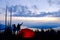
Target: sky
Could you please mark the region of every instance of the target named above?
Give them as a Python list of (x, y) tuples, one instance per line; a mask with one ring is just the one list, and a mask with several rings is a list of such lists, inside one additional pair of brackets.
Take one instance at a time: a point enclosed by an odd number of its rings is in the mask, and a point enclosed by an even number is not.
[(37, 9), (40, 13), (42, 11), (45, 12), (51, 11), (49, 12), (58, 11), (60, 8), (60, 0), (0, 0), (0, 6), (1, 4), (0, 8), (3, 7), (3, 8), (7, 6), (5, 5), (10, 6), (19, 6), (20, 5), (25, 6), (29, 8), (29, 10), (36, 11)]
[[(50, 24), (53, 24), (53, 25), (51, 25), (51, 26), (54, 26), (54, 25), (57, 27), (58, 26), (59, 27), (60, 26), (60, 21), (59, 20), (60, 20), (60, 0), (0, 0), (0, 17), (1, 18), (0, 21), (2, 23), (4, 22), (4, 19), (5, 19), (5, 11), (6, 11), (6, 6), (7, 6), (7, 10), (8, 12), (7, 13), (8, 13), (8, 20), (9, 20), (9, 15), (10, 15), (11, 9), (12, 8), (12, 15), (13, 15), (12, 20), (13, 22), (12, 23), (20, 23), (20, 22), (24, 22), (23, 26), (30, 26), (31, 25), (31, 26), (34, 26), (35, 25), (35, 26), (42, 26), (40, 25), (42, 23), (42, 25), (48, 26), (49, 25), (50, 26)], [(29, 25), (27, 25), (28, 23)], [(54, 24), (54, 23), (56, 23)], [(56, 26), (56, 25), (58, 25)], [(36, 24), (36, 25), (35, 24)], [(39, 24), (39, 25), (38, 25)]]

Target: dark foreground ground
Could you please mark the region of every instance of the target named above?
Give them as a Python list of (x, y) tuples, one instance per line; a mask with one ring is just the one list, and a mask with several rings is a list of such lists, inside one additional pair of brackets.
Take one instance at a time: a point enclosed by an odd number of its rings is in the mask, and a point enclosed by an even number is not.
[(38, 30), (33, 33), (35, 33), (34, 37), (30, 38), (23, 38), (22, 35), (23, 34), (21, 34), (17, 36), (14, 34), (12, 34), (11, 30), (6, 30), (2, 33), (0, 33), (0, 40), (60, 40), (60, 31), (55, 32), (52, 28), (49, 32), (49, 30), (45, 32), (44, 31), (43, 29), (40, 33)]

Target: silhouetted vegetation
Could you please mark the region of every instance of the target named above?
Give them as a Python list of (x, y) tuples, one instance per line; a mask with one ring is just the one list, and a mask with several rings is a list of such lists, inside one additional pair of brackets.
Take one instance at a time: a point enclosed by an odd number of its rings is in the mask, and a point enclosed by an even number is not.
[[(57, 31), (56, 33), (56, 31), (52, 29), (46, 31), (45, 32), (42, 28), (40, 32), (39, 30), (34, 31), (35, 34), (33, 38), (24, 38), (22, 37), (23, 33), (22, 34), (18, 34), (19, 31), (22, 24), (18, 24), (16, 28), (16, 25), (14, 23), (13, 26), (14, 27), (13, 30), (11, 30), (9, 26), (8, 25), (3, 33), (0, 33), (0, 40), (60, 40), (60, 31)], [(17, 30), (17, 34), (12, 34), (12, 31), (15, 33)], [(32, 31), (33, 31), (33, 30), (32, 29)]]

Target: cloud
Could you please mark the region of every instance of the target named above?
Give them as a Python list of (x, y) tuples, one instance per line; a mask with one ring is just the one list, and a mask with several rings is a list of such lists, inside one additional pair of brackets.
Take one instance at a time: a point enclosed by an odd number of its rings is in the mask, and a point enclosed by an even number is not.
[(47, 12), (42, 12), (39, 14), (35, 14), (37, 15), (33, 14), (30, 10), (28, 14), (27, 12), (26, 15), (24, 12), (24, 15), (22, 11), (21, 13), (23, 14), (18, 14), (14, 14), (14, 16), (18, 16), (29, 17), (60, 17), (60, 11), (55, 12), (51, 12), (45, 13)]
[(36, 5), (33, 5), (33, 7), (34, 9), (38, 9)]
[(56, 28), (60, 26), (60, 23), (56, 23), (52, 22), (53, 23), (50, 22), (46, 22), (48, 23), (38, 23), (34, 24), (36, 23), (32, 24), (34, 23), (28, 24), (30, 23), (24, 25), (27, 26), (31, 28), (40, 28), (45, 29), (52, 28)]
[[(29, 10), (31, 9), (27, 6), (20, 5), (16, 5), (14, 6), (8, 7), (8, 12), (12, 11), (11, 10), (12, 7), (13, 16), (20, 17), (18, 16), (23, 17), (60, 17), (60, 10), (53, 12), (40, 12), (36, 13), (38, 12), (33, 12), (33, 10)], [(38, 9), (35, 4), (33, 7), (33, 9), (37, 10), (35, 9)], [(39, 13), (39, 14), (38, 15), (38, 13)]]
[(27, 26), (21, 26), (21, 29), (29, 28)]
[(54, 5), (52, 4), (60, 5), (60, 0), (48, 0), (49, 5)]
[(1, 15), (1, 11), (0, 13)]
[(0, 8), (0, 14), (4, 14), (5, 13), (5, 9), (4, 8)]
[(57, 31), (60, 30), (60, 26), (56, 28), (52, 28)]
[(56, 12), (51, 12), (45, 13), (47, 12), (43, 12), (39, 15), (43, 16), (47, 16), (54, 17), (60, 17), (60, 10)]
[[(8, 7), (8, 11), (11, 11), (10, 8), (12, 8), (12, 13), (13, 11), (14, 13), (13, 17), (14, 16), (24, 16), (25, 17), (30, 16), (30, 17), (34, 15), (35, 17), (35, 14), (38, 14), (36, 13), (34, 13), (31, 9), (30, 11), (29, 7), (20, 5), (18, 5), (14, 6)], [(36, 6), (33, 7), (36, 9)], [(15, 13), (16, 13), (16, 14), (15, 15)]]

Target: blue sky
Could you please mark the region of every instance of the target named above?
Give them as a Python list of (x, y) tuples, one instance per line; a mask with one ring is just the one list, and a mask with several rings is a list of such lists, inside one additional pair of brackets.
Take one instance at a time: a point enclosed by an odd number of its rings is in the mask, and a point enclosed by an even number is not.
[(3, 7), (5, 8), (7, 6), (5, 5), (10, 6), (14, 6), (19, 5), (26, 6), (30, 9), (28, 10), (36, 11), (36, 10), (40, 12), (51, 12), (58, 11), (60, 8), (60, 1), (58, 0), (52, 0), (54, 1), (50, 0), (0, 0), (0, 6), (1, 4), (0, 8)]
[[(53, 14), (57, 14), (59, 16), (58, 14), (60, 13), (54, 13), (55, 12), (59, 12), (60, 10), (60, 1), (58, 0), (0, 0), (0, 6), (1, 4), (0, 9), (0, 13), (4, 13), (1, 11), (4, 10), (5, 10), (6, 4), (9, 8), (7, 9), (12, 8), (13, 8), (13, 14), (16, 16), (25, 16), (23, 17), (27, 16), (31, 17), (29, 16), (35, 16), (33, 17), (37, 16), (35, 17), (40, 16), (42, 16), (39, 14), (42, 14), (41, 12), (45, 12), (44, 13), (47, 12), (46, 13), (45, 15), (44, 14), (43, 15), (44, 17), (46, 15), (47, 14), (47, 15), (51, 12), (53, 16), (55, 16)], [(6, 11), (4, 11), (4, 12), (5, 12)], [(9, 11), (8, 10), (8, 12), (9, 12)]]
[[(17, 22), (18, 23), (18, 22), (25, 22), (25, 24), (24, 25), (28, 23), (28, 24), (34, 24), (34, 23), (37, 23), (37, 24), (42, 21), (43, 24), (44, 26), (44, 23), (50, 23), (50, 22), (53, 22), (51, 24), (57, 23), (55, 25), (57, 25), (57, 26), (59, 25), (60, 26), (60, 23), (59, 22), (60, 22), (59, 20), (60, 20), (60, 0), (0, 0), (0, 17), (1, 18), (0, 21), (2, 22), (2, 21), (4, 21), (4, 15), (5, 15), (6, 5), (8, 9), (8, 20), (9, 20), (10, 8), (12, 8), (12, 13), (13, 13), (13, 19), (11, 20), (16, 21), (16, 22), (14, 22), (15, 23)], [(31, 17), (34, 17), (34, 18), (31, 18)], [(27, 16), (28, 18), (26, 18)], [(40, 18), (41, 16), (42, 18)], [(46, 17), (48, 17), (46, 18)], [(26, 22), (28, 22), (26, 23)], [(17, 19), (17, 20), (16, 20)], [(31, 23), (30, 23), (31, 22)], [(33, 22), (33, 23), (32, 23)], [(58, 24), (58, 25), (57, 25)], [(39, 25), (38, 25), (39, 26)], [(40, 25), (41, 26), (41, 25)]]

